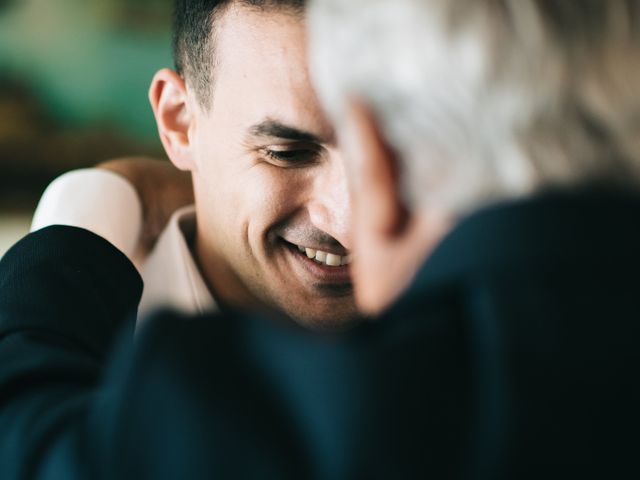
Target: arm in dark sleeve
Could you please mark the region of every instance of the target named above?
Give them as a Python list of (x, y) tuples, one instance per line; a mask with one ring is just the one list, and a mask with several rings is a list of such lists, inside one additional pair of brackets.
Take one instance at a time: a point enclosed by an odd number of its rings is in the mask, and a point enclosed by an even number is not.
[[(83, 230), (67, 227), (52, 227), (28, 236), (9, 252), (0, 264), (0, 470), (2, 480), (33, 479), (113, 479), (302, 478), (300, 448), (286, 427), (286, 416), (270, 402), (271, 388), (263, 384), (243, 341), (244, 324), (240, 317), (187, 319), (168, 313), (151, 320), (133, 344), (132, 339), (135, 312), (142, 286), (139, 276), (125, 256), (101, 238)], [(269, 324), (256, 320), (256, 324), (270, 331)]]
[[(133, 320), (142, 282), (128, 260), (106, 241), (86, 231), (56, 226), (24, 239), (0, 262), (0, 473), (2, 480), (149, 479), (272, 478), (281, 480), (307, 478), (426, 478), (456, 478), (451, 472), (463, 464), (469, 394), (464, 330), (459, 323), (432, 316), (427, 321), (398, 318), (364, 326), (345, 335), (320, 335), (292, 325), (270, 322), (253, 314), (228, 311), (215, 317), (185, 318), (165, 312), (150, 320), (131, 344)], [(124, 341), (114, 340), (120, 330)]]
[(60, 226), (47, 228), (28, 236), (11, 249), (0, 262), (0, 469), (3, 479), (41, 478), (56, 470), (55, 462), (64, 457), (66, 478), (95, 478), (88, 469), (96, 462), (86, 445), (96, 446), (97, 438), (86, 444), (82, 441), (87, 431), (96, 432), (88, 426), (88, 409), (97, 405), (96, 388), (103, 376), (107, 357), (119, 332), (128, 330), (132, 336), (136, 311), (142, 288), (142, 282), (134, 267), (124, 255), (103, 239), (85, 230)]

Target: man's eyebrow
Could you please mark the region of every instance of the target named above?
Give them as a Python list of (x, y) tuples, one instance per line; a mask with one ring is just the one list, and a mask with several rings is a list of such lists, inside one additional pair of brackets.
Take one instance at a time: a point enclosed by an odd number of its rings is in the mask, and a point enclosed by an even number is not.
[(322, 144), (327, 143), (329, 139), (323, 139), (316, 135), (310, 132), (298, 129), (294, 127), (286, 125), (278, 121), (268, 119), (251, 127), (249, 130), (250, 135), (257, 137), (262, 137), (277, 138), (286, 140)]

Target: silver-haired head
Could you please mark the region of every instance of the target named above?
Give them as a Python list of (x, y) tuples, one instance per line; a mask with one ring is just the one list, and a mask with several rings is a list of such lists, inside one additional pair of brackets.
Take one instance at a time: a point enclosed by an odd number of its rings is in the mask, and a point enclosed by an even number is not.
[(494, 200), (525, 195), (547, 187), (577, 185), (592, 182), (640, 185), (640, 0), (313, 0), (309, 11), (312, 67), (319, 95), (338, 126), (349, 96), (365, 102), (377, 116), (383, 135), (398, 154), (402, 167), (401, 178), (409, 205), (418, 210), (425, 205), (438, 206), (458, 216)]

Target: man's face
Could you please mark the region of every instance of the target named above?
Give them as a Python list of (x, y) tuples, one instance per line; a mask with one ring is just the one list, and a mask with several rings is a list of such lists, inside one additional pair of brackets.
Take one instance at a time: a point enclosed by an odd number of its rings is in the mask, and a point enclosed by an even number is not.
[[(344, 263), (349, 252), (350, 205), (342, 157), (336, 148), (334, 133), (319, 106), (308, 75), (304, 19), (290, 13), (268, 10), (263, 12), (233, 5), (216, 23), (214, 90), (209, 110), (196, 107), (189, 138), (191, 146), (198, 224), (196, 249), (202, 270), (217, 297), (223, 301), (283, 312), (309, 326), (333, 326), (345, 324), (357, 317), (348, 266), (327, 266)], [(319, 261), (307, 258), (316, 250)]]

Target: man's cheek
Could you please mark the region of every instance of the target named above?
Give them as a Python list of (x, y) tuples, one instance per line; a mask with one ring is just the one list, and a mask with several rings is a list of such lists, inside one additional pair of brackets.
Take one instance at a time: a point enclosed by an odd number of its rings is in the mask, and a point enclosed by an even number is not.
[(255, 208), (261, 212), (261, 216), (266, 220), (277, 221), (278, 218), (290, 212), (292, 204), (296, 202), (300, 192), (298, 182), (283, 169), (273, 168), (268, 171), (261, 172), (252, 182), (247, 185), (247, 194), (251, 199), (251, 203)]

